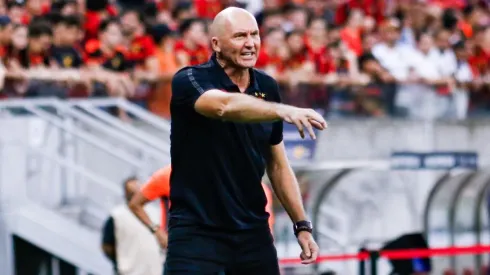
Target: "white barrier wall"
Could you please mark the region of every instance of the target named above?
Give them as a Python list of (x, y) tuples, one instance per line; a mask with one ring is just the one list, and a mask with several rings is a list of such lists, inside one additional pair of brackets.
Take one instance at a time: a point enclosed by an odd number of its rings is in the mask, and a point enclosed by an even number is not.
[(487, 164), (490, 154), (490, 120), (477, 120), (469, 122), (441, 122), (431, 123), (419, 121), (387, 120), (355, 120), (329, 121), (329, 128), (320, 135), (315, 155), (317, 160), (384, 159), (390, 156), (391, 152), (395, 150), (426, 151), (446, 150), (450, 151), (467, 150), (479, 152), (480, 160)]

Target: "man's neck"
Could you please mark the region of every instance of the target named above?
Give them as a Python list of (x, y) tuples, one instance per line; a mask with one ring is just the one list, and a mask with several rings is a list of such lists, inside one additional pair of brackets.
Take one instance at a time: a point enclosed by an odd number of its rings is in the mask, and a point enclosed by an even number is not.
[(314, 37), (309, 36), (311, 37), (308, 37), (309, 42), (308, 40), (310, 46), (314, 49), (318, 49), (324, 47), (324, 46), (326, 43), (326, 39), (322, 38)]
[(395, 48), (396, 44), (396, 42), (386, 41), (385, 44), (390, 48)]
[(53, 41), (53, 45), (57, 47), (61, 47), (64, 46), (60, 38), (58, 37), (59, 38), (54, 38)]
[(101, 43), (100, 46), (100, 48), (103, 54), (106, 55), (110, 55), (114, 52), (113, 51), (112, 47), (109, 46), (103, 43)]
[(132, 33), (131, 33), (129, 37), (131, 41), (132, 40), (133, 40), (144, 35), (145, 33), (144, 29), (137, 29)]
[(234, 83), (243, 91), (247, 88), (250, 83), (250, 76), (249, 69), (245, 68), (235, 68), (237, 67), (227, 65), (227, 62), (221, 59), (217, 58), (218, 64), (222, 67), (225, 72), (230, 78), (233, 83)]
[(191, 50), (193, 50), (197, 48), (197, 45), (188, 39), (183, 39), (184, 46), (188, 49)]
[(33, 47), (29, 45), (27, 48), (27, 52), (30, 54), (35, 55), (41, 55), (43, 53), (42, 50), (38, 50)]

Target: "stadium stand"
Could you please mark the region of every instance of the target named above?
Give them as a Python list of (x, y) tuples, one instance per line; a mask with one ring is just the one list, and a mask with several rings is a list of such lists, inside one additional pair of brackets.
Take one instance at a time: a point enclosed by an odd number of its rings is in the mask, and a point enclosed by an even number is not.
[[(243, 7), (255, 14), (260, 28), (262, 45), (257, 66), (279, 80), (284, 103), (318, 109), (336, 126), (346, 131), (329, 137), (329, 142), (319, 142), (315, 160), (338, 160), (364, 158), (387, 158), (392, 150), (410, 148), (420, 150), (475, 150), (484, 155), (489, 155), (485, 125), (473, 125), (470, 119), (490, 116), (490, 9), (488, 1), (478, 0), (66, 0), (2, 0), (0, 7), (0, 275), (26, 268), (18, 260), (32, 254), (32, 272), (64, 270), (61, 274), (109, 274), (111, 266), (99, 250), (100, 230), (109, 210), (122, 200), (121, 180), (132, 175), (144, 179), (169, 161), (170, 82), (174, 73), (181, 68), (206, 61), (211, 54), (208, 27), (215, 14), (227, 6)], [(489, 172), (473, 171), (455, 175), (439, 171), (419, 172), (406, 176), (405, 171), (387, 172), (386, 164), (370, 161), (365, 165), (379, 170), (357, 172), (352, 164), (299, 166), (301, 187), (306, 206), (321, 214), (315, 221), (328, 227), (325, 232), (338, 239), (318, 237), (320, 246), (334, 247), (345, 238), (345, 246), (356, 250), (366, 238), (396, 238), (403, 226), (421, 231), (423, 226), (413, 222), (413, 216), (422, 216), (424, 206), (432, 220), (425, 225), (426, 234), (435, 236), (429, 246), (476, 245), (466, 234), (471, 226), (487, 242), (488, 217), (481, 210), (485, 204), (483, 194), (471, 207), (462, 199), (476, 196), (489, 188)], [(460, 258), (434, 262), (435, 269), (448, 274), (486, 272), (487, 258)], [(275, 208), (278, 212), (275, 233), (280, 258), (297, 254), (297, 250), (287, 248), (294, 242), (285, 213), (275, 200)], [(472, 210), (484, 226), (468, 221), (463, 227), (455, 220), (440, 219), (442, 210), (460, 204)], [(340, 274), (357, 274), (352, 267), (329, 263), (325, 270), (335, 269)], [(326, 197), (330, 192), (329, 211), (315, 204), (316, 192)], [(465, 236), (448, 242), (440, 232), (453, 229)], [(414, 197), (408, 198), (407, 180), (421, 182)], [(420, 125), (419, 121), (461, 121), (460, 127), (446, 122)], [(292, 156), (302, 156), (309, 148), (294, 146)], [(435, 199), (426, 203), (423, 198), (433, 186)], [(466, 217), (469, 210), (460, 214), (455, 206), (451, 217)], [(380, 118), (409, 120), (393, 125)], [(451, 189), (436, 189), (439, 183), (451, 182)], [(390, 202), (391, 207), (377, 207), (372, 201)], [(403, 221), (384, 223), (383, 218), (395, 220), (403, 216)], [(386, 198), (404, 197), (393, 203)], [(7, 233), (16, 235), (11, 239), (3, 238)], [(358, 142), (357, 137), (374, 142)], [(352, 119), (346, 127), (343, 119)], [(26, 119), (28, 113), (36, 119)], [(460, 139), (453, 142), (447, 136)], [(331, 220), (340, 221), (333, 226)]]

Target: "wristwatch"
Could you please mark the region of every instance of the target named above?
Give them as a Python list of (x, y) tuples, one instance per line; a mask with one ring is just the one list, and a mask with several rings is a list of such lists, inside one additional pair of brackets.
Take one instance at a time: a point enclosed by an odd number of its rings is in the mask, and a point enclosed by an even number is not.
[(149, 226), (149, 229), (151, 232), (153, 234), (157, 232), (159, 230), (160, 226), (156, 224), (151, 224), (153, 225)]
[(306, 232), (312, 233), (313, 229), (312, 223), (311, 221), (303, 220), (304, 221), (299, 221), (295, 223), (294, 223), (293, 227), (295, 236), (297, 237), (299, 233), (299, 232), (304, 231), (308, 231)]

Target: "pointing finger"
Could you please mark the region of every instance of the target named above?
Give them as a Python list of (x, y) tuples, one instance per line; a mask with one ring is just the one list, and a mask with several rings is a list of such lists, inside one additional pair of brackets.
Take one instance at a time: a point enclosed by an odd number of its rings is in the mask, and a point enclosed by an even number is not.
[(301, 121), (294, 121), (294, 123), (296, 126), (300, 134), (301, 138), (303, 138), (303, 140), (305, 136), (304, 133), (303, 123), (302, 125)]
[(310, 122), (307, 118), (306, 118), (302, 120), (302, 123), (307, 129), (311, 138), (311, 139), (315, 140), (316, 138), (316, 136), (313, 130), (313, 128)]

